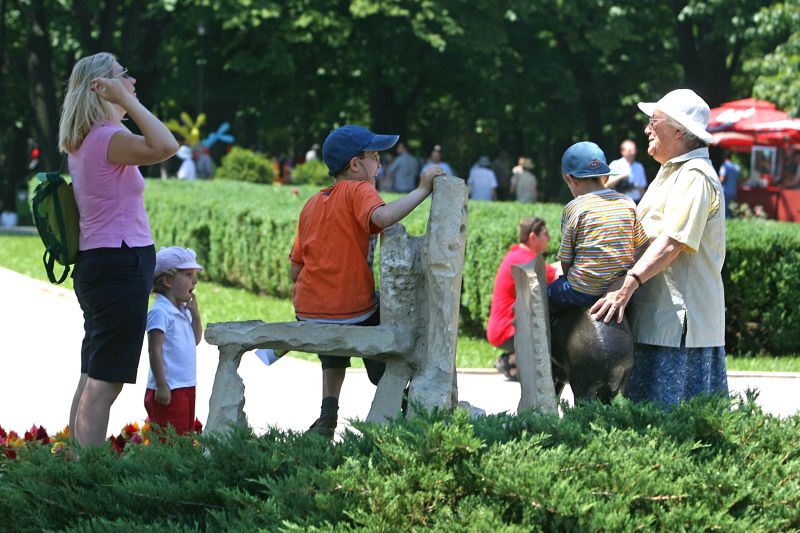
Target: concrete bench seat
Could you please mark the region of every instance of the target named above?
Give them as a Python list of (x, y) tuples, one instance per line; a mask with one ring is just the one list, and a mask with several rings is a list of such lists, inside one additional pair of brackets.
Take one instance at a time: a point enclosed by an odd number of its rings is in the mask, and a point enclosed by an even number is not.
[[(427, 231), (423, 237), (410, 237), (400, 223), (386, 229), (381, 237), (380, 260), (381, 289), (379, 326), (368, 327), (297, 322), (267, 323), (257, 320), (209, 324), (205, 332), (206, 342), (219, 347), (220, 358), (211, 395), (206, 431), (227, 431), (233, 424), (246, 423), (244, 412), (245, 390), (238, 369), (242, 354), (257, 347), (379, 359), (386, 363), (386, 370), (378, 386), (367, 420), (381, 423), (399, 414), (405, 387), (409, 387), (409, 415), (413, 416), (414, 404), (429, 408), (451, 407), (457, 404), (456, 366), (455, 362), (461, 286), (466, 240), (468, 191), (464, 181), (456, 177), (441, 176), (435, 178)], [(315, 387), (309, 394), (319, 394)]]

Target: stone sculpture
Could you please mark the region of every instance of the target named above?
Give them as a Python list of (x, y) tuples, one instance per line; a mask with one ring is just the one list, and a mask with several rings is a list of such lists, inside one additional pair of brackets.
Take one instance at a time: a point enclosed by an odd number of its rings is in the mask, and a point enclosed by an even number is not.
[(220, 358), (210, 401), (207, 431), (225, 431), (233, 424), (247, 422), (244, 413), (244, 385), (237, 371), (242, 354), (258, 347), (380, 359), (386, 363), (386, 370), (378, 386), (367, 420), (381, 423), (400, 413), (404, 388), (409, 387), (410, 416), (415, 404), (428, 408), (455, 406), (457, 402), (456, 370), (455, 361), (461, 286), (466, 238), (467, 208), (467, 187), (462, 179), (440, 175), (435, 179), (427, 231), (423, 237), (410, 237), (400, 223), (386, 229), (382, 237), (380, 253), (381, 291), (380, 306), (381, 325), (373, 327), (315, 324), (302, 322), (270, 323), (255, 321), (208, 324), (205, 334), (207, 342), (219, 346)]
[(607, 324), (592, 317), (588, 309), (582, 308), (571, 308), (556, 314), (551, 322), (553, 375), (558, 396), (566, 383), (570, 384), (576, 400), (598, 400), (608, 404), (614, 396), (624, 391), (634, 361), (632, 336), (626, 319), (620, 324), (613, 321)]
[(540, 256), (529, 264), (512, 266), (516, 292), (515, 315), (515, 347), (521, 393), (518, 410), (533, 408), (542, 412), (556, 412), (556, 402), (566, 383), (570, 384), (576, 400), (596, 399), (607, 403), (617, 394), (623, 391), (633, 364), (633, 341), (626, 319), (620, 325), (615, 322), (608, 324), (593, 319), (587, 309), (574, 308), (558, 313), (551, 321), (548, 308), (544, 262)]

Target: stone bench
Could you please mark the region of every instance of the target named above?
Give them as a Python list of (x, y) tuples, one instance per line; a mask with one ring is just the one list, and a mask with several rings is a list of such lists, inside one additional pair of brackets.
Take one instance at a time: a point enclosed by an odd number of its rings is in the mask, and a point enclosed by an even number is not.
[[(409, 385), (409, 414), (413, 415), (414, 404), (429, 408), (454, 406), (457, 402), (456, 367), (455, 363), (461, 286), (466, 239), (468, 193), (464, 181), (458, 178), (443, 176), (434, 179), (427, 233), (421, 237), (410, 237), (400, 223), (387, 228), (381, 237), (380, 260), (381, 289), (379, 326), (366, 327), (295, 322), (269, 323), (257, 321), (210, 323), (205, 332), (205, 341), (219, 347), (220, 357), (211, 396), (206, 430), (212, 432), (227, 431), (233, 424), (246, 423), (244, 411), (245, 389), (237, 370), (243, 353), (258, 348), (267, 348), (377, 359), (386, 363), (386, 370), (378, 386), (367, 420), (383, 423), (400, 412), (404, 388)], [(309, 389), (308, 394), (318, 395), (318, 391)]]

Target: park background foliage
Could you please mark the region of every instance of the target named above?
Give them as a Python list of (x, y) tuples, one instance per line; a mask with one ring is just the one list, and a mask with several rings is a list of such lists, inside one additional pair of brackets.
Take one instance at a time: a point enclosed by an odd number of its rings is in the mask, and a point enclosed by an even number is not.
[(236, 180), (254, 183), (271, 184), (274, 178), (274, 173), (271, 161), (267, 158), (250, 150), (239, 147), (233, 147), (222, 159), (222, 164), (216, 171), (216, 179)]
[[(151, 180), (146, 189), (145, 200), (157, 245), (172, 245), (176, 243), (194, 248), (202, 259), (209, 280), (239, 286), (254, 292), (283, 297), (291, 297), (288, 255), (296, 233), (298, 215), (307, 198), (319, 189), (311, 187), (289, 187), (277, 185), (259, 185), (223, 180), (188, 182)], [(723, 271), (726, 305), (726, 350), (731, 354), (796, 354), (800, 345), (800, 308), (795, 304), (800, 288), (800, 235), (795, 224), (749, 219), (728, 222), (727, 255)], [(517, 242), (517, 227), (521, 219), (534, 215), (544, 218), (551, 233), (548, 260), (553, 262), (559, 245), (561, 205), (477, 202), (469, 202), (467, 247), (463, 272), (460, 332), (482, 337), (489, 313), (495, 272), (509, 246)], [(403, 222), (412, 235), (422, 235), (426, 228), (430, 204), (427, 200)], [(396, 196), (386, 195), (388, 201)]]
[[(504, 148), (512, 159), (521, 153), (534, 158), (544, 199), (563, 200), (569, 195), (558, 176), (558, 163), (565, 147), (579, 139), (592, 138), (612, 156), (625, 136), (637, 139), (643, 152), (642, 119), (635, 102), (654, 99), (679, 86), (693, 87), (713, 106), (734, 98), (755, 96), (772, 99), (787, 111), (798, 114), (800, 86), (796, 65), (800, 30), (800, 0), (773, 2), (769, 0), (541, 0), (252, 0), (157, 0), (143, 4), (134, 0), (0, 0), (0, 200), (11, 210), (32, 171), (57, 169), (56, 127), (66, 79), (77, 58), (103, 50), (114, 52), (136, 78), (139, 99), (164, 119), (206, 112), (210, 130), (227, 121), (239, 145), (275, 155), (301, 154), (338, 125), (347, 122), (366, 123), (378, 131), (399, 133), (421, 157), (435, 144), (442, 144), (445, 157), (461, 176), (481, 153), (494, 156)], [(30, 141), (42, 149), (38, 168), (29, 169)], [(218, 142), (213, 154), (219, 162), (223, 147)], [(655, 163), (644, 157), (651, 176)]]
[(356, 422), (359, 434), (348, 433), (334, 445), (315, 436), (272, 430), (258, 437), (244, 427), (229, 434), (179, 438), (170, 443), (128, 444), (120, 456), (109, 447), (83, 450), (77, 463), (43, 445), (20, 448), (14, 461), (0, 455), (0, 516), (9, 531), (197, 531), (201, 530), (370, 531), (444, 530), (451, 531), (792, 531), (800, 528), (800, 455), (796, 445), (800, 432), (800, 416), (779, 419), (763, 413), (751, 398), (730, 403), (724, 398), (697, 398), (666, 412), (658, 407), (618, 399), (610, 406), (594, 403), (566, 409), (563, 417), (525, 412), (517, 416), (499, 415), (469, 420), (466, 411), (428, 414), (382, 426)]

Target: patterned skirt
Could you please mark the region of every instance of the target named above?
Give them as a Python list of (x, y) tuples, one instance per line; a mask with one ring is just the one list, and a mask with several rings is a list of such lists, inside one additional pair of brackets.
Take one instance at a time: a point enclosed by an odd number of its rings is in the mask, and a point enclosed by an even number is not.
[(634, 401), (652, 401), (668, 404), (674, 404), (700, 394), (728, 394), (728, 389), (724, 347), (694, 348), (658, 346), (636, 343), (634, 350), (635, 360), (624, 396)]

